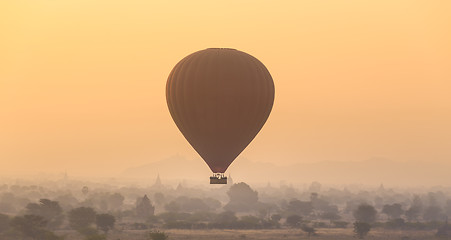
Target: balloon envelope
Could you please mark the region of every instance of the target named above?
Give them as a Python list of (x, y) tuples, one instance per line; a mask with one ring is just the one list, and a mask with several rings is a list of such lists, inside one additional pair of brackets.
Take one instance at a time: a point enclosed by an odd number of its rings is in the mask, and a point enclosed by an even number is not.
[(214, 173), (224, 173), (231, 163), (246, 147), (253, 139), (264, 125), (271, 111), (273, 105), (275, 92), (272, 77), (266, 68), (259, 60), (248, 54), (234, 49), (211, 48), (196, 52), (182, 59), (172, 70), (167, 80), (166, 93), (168, 108), (178, 128), (192, 146), (205, 161)]

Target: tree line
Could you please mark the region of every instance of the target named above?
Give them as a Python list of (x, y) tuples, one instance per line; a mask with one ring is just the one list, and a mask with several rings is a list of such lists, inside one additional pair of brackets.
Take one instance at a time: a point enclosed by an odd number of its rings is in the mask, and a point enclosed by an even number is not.
[[(353, 228), (356, 236), (363, 238), (375, 227), (407, 230), (412, 229), (423, 229), (435, 231), (439, 234), (448, 234), (447, 216), (451, 216), (451, 201), (446, 192), (429, 192), (425, 194), (402, 194), (381, 188), (371, 191), (363, 191), (352, 193), (346, 189), (341, 190), (333, 189), (322, 191), (319, 183), (313, 182), (309, 188), (301, 192), (289, 186), (278, 188), (268, 186), (257, 191), (245, 183), (239, 183), (217, 190), (212, 197), (201, 190), (179, 187), (173, 190), (161, 188), (149, 189), (152, 195), (143, 194), (143, 189), (122, 189), (118, 192), (90, 191), (87, 187), (83, 187), (78, 198), (69, 193), (59, 194), (52, 192), (54, 198), (41, 198), (35, 202), (25, 201), (23, 197), (35, 195), (40, 188), (27, 186), (4, 188), (0, 196), (0, 239), (63, 239), (56, 233), (60, 230), (74, 230), (86, 239), (105, 239), (110, 231), (137, 229), (168, 229), (172, 228), (185, 229), (252, 229), (293, 228), (302, 230), (308, 235), (316, 235), (316, 228)], [(16, 210), (13, 214), (7, 206), (13, 206)], [(22, 210), (17, 206), (26, 203)]]

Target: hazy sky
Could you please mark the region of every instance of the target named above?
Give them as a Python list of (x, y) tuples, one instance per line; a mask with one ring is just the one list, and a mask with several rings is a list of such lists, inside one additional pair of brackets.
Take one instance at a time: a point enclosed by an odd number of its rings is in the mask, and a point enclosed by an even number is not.
[(162, 159), (178, 153), (194, 159), (197, 155), (180, 133), (170, 117), (165, 98), (165, 85), (168, 74), (179, 60), (192, 52), (211, 47), (228, 47), (247, 52), (261, 60), (272, 74), (276, 88), (276, 98), (272, 114), (260, 133), (241, 156), (251, 160), (285, 164), (300, 162), (363, 160), (379, 157), (402, 161), (429, 161), (451, 163), (451, 1), (440, 0), (422, 1), (407, 0), (343, 1), (220, 1), (76, 0), (7, 0), (0, 2), (0, 173), (22, 173), (38, 171), (67, 171), (73, 173), (91, 173), (104, 166), (103, 173), (112, 174), (127, 168)]

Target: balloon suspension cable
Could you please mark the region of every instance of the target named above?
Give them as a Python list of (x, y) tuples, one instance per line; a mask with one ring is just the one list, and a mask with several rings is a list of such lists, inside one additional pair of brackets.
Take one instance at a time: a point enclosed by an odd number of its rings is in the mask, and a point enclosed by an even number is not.
[(227, 177), (223, 174), (225, 173), (213, 173), (213, 174), (210, 178), (210, 184), (227, 184)]

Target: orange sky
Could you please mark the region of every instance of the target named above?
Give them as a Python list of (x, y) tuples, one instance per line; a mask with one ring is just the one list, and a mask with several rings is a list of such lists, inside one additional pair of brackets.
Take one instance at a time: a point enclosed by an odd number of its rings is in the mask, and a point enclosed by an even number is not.
[(76, 174), (92, 173), (102, 166), (104, 174), (113, 174), (123, 169), (161, 159), (178, 153), (193, 158), (197, 156), (173, 123), (166, 105), (165, 94), (166, 79), (173, 66), (183, 57), (195, 51), (211, 47), (232, 47), (251, 54), (261, 60), (272, 74), (276, 88), (276, 99), (272, 114), (261, 132), (241, 156), (252, 160), (286, 164), (297, 162), (336, 161), (359, 161), (378, 156), (401, 161), (422, 161), (451, 162), (451, 7), (451, 1), (392, 1), (334, 1), (194, 1), (96, 0), (7, 0), (0, 3), (0, 173), (23, 173), (67, 170)]

